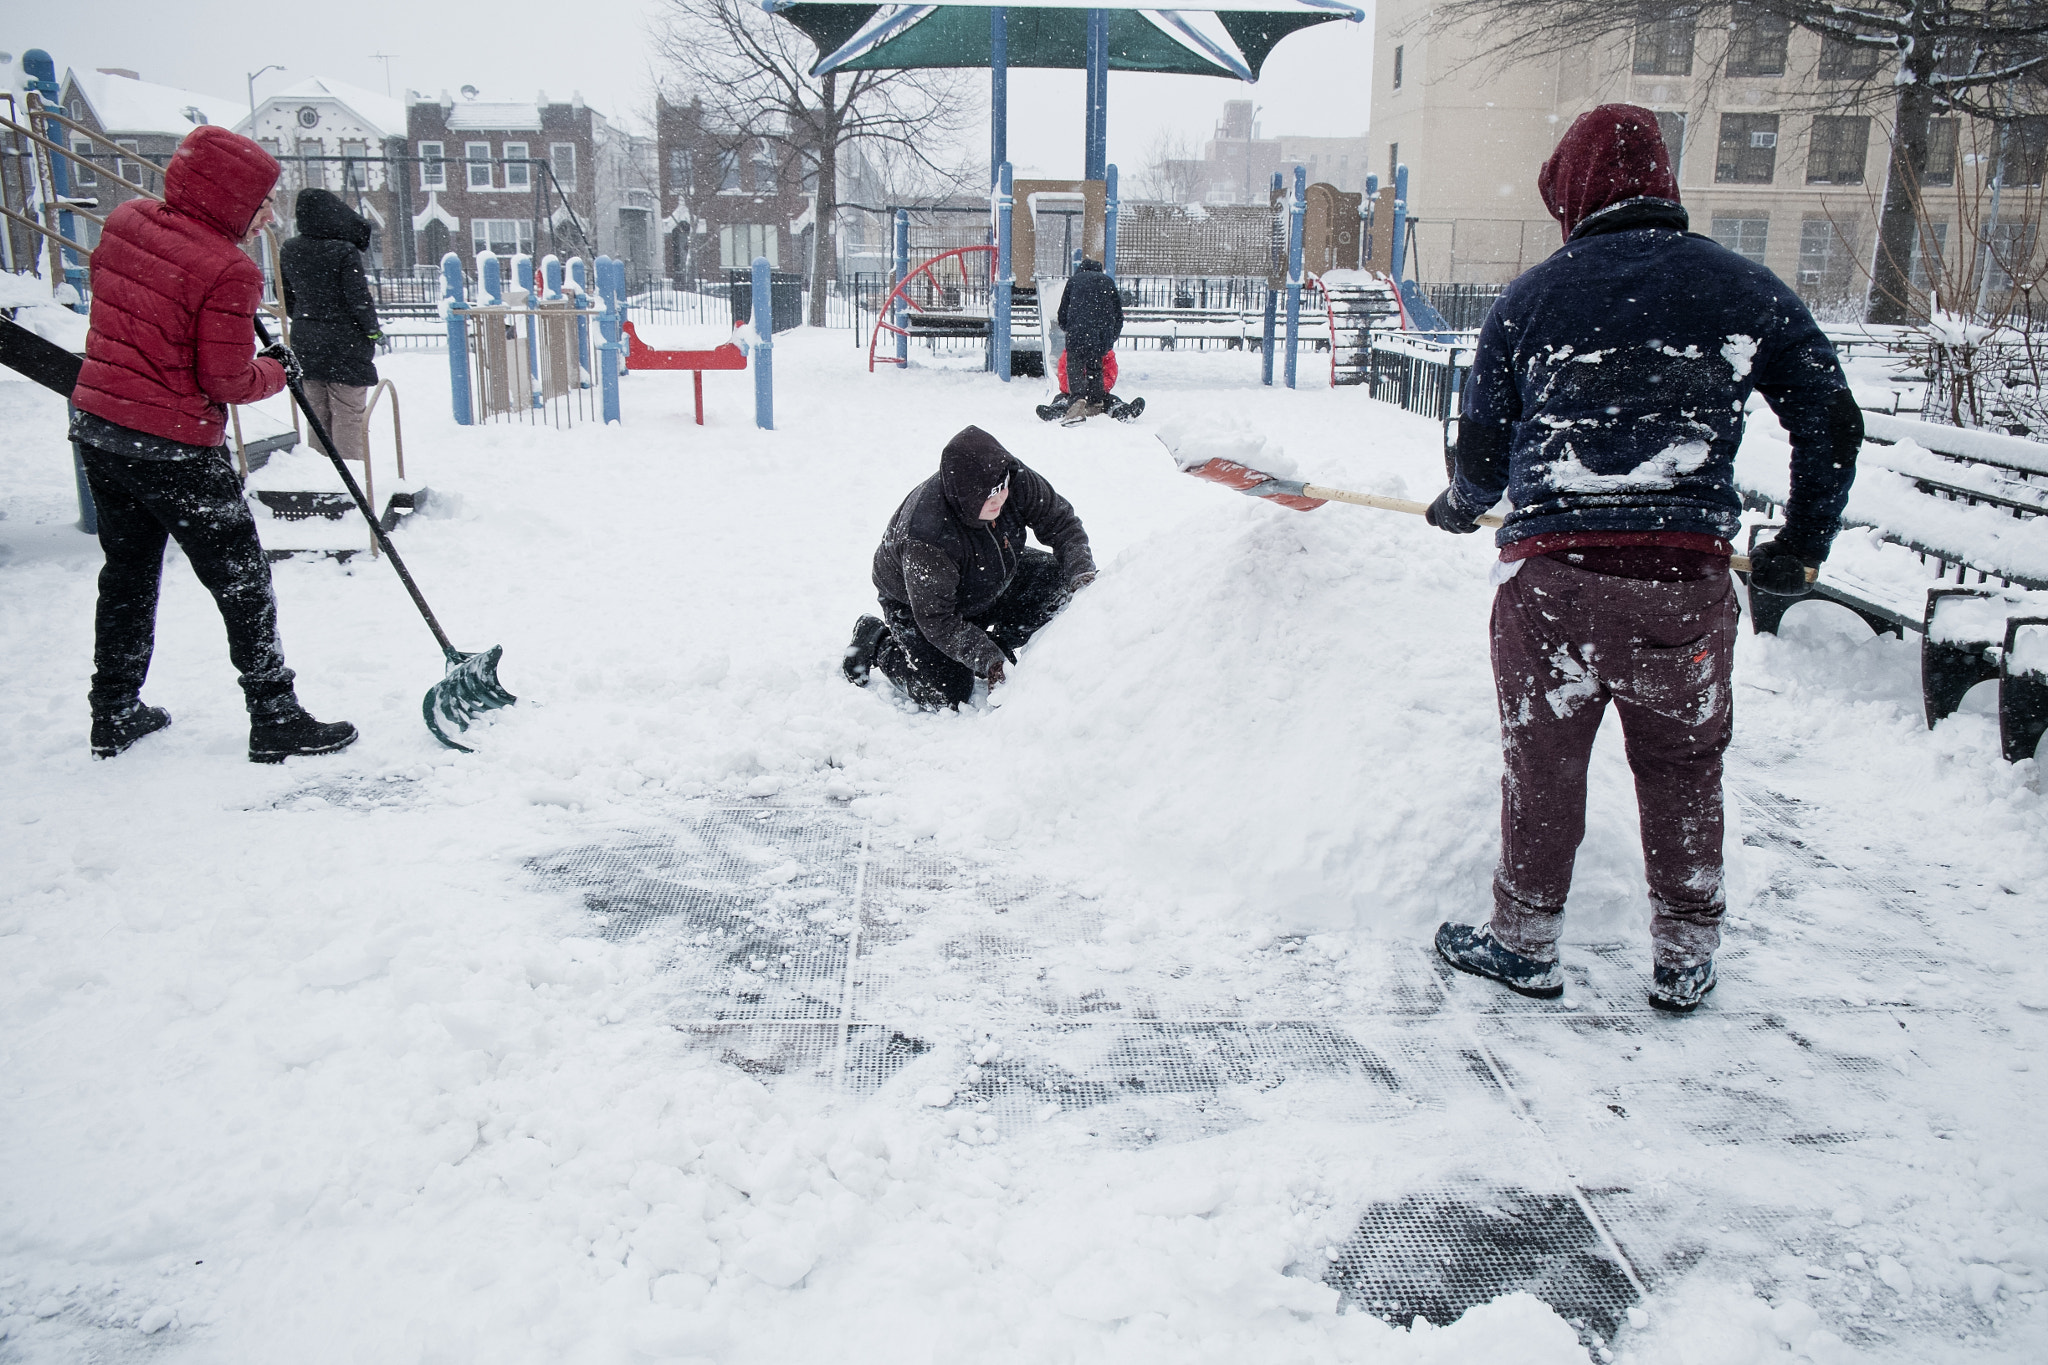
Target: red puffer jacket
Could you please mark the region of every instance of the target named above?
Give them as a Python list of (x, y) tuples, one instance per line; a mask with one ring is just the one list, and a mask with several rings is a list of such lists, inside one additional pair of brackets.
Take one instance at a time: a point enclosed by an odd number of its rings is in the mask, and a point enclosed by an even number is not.
[(220, 445), (226, 424), (225, 404), (251, 402), (277, 394), (286, 384), (280, 363), (256, 357), (252, 318), (262, 299), (262, 272), (237, 245), (278, 179), (279, 166), (257, 143), (216, 126), (201, 126), (185, 137), (165, 174), (165, 201), (131, 199), (112, 212), (91, 261), (92, 303), (86, 357), (72, 400), (77, 408), (129, 429), (196, 446)]

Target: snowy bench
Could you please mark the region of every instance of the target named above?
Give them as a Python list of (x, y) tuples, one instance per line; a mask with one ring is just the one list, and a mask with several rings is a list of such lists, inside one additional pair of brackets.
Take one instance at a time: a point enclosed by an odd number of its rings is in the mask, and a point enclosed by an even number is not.
[[(1807, 598), (1784, 598), (1748, 590), (1752, 630), (1774, 634), (1788, 609), (1802, 601), (1819, 600), (1843, 605), (1880, 633), (1918, 632), (1922, 638), (1922, 694), (1929, 727), (1955, 711), (1970, 688), (1983, 681), (1998, 680), (2002, 749), (2011, 761), (2030, 756), (2048, 725), (2048, 447), (2026, 440), (1866, 413), (1867, 442), (1834, 551)], [(1789, 450), (1781, 439), (1770, 439), (1768, 414), (1758, 414), (1759, 432), (1738, 457), (1738, 481), (1746, 506), (1774, 518), (1787, 497)], [(1749, 527), (1750, 549), (1777, 529), (1771, 522)]]

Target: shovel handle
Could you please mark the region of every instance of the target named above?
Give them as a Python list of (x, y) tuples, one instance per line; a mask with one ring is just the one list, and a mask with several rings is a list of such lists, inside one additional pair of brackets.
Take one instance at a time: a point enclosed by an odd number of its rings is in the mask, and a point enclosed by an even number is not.
[[(1408, 500), (1333, 488), (1314, 484), (1304, 484), (1301, 495), (1310, 498), (1370, 507), (1416, 515), (1427, 515), (1428, 504)], [(1730, 567), (1733, 572), (1747, 574), (1752, 570), (1749, 556), (1739, 555), (1730, 556)], [(1498, 528), (1504, 524), (1503, 518), (1488, 513), (1475, 518), (1478, 525)], [(1806, 582), (1818, 581), (1818, 569), (1809, 567), (1805, 571)]]

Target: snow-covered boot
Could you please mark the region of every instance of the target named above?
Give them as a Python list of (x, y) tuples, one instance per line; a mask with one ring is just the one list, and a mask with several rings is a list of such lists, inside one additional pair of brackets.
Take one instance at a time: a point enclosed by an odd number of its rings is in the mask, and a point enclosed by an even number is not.
[(90, 739), (92, 756), (96, 759), (110, 758), (122, 752), (147, 735), (168, 727), (172, 720), (165, 709), (143, 705), (139, 700), (111, 714), (95, 715), (92, 721)]
[(851, 640), (843, 656), (842, 669), (847, 680), (857, 686), (866, 687), (879, 649), (888, 632), (886, 622), (870, 615), (864, 615), (856, 622)]
[(1564, 993), (1564, 979), (1559, 962), (1534, 959), (1511, 950), (1495, 939), (1489, 926), (1462, 925), (1446, 922), (1438, 930), (1434, 941), (1439, 954), (1456, 969), (1493, 980), (1519, 994), (1540, 999), (1555, 999)]
[(1706, 961), (1686, 967), (1655, 966), (1648, 1001), (1653, 1008), (1670, 1013), (1685, 1014), (1694, 1011), (1717, 984), (1715, 964), (1710, 956)]
[(1092, 398), (1082, 397), (1072, 402), (1061, 419), (1062, 425), (1069, 426), (1079, 425), (1089, 417), (1099, 415), (1107, 410), (1104, 404)]
[(1054, 397), (1050, 402), (1036, 406), (1036, 413), (1043, 421), (1054, 421), (1066, 416), (1074, 401), (1073, 394), (1062, 392)]
[(1140, 397), (1124, 402), (1111, 401), (1110, 416), (1121, 422), (1131, 422), (1141, 415), (1145, 406), (1145, 398)]
[(252, 717), (249, 745), (249, 760), (258, 763), (282, 763), (287, 757), (337, 752), (354, 743), (358, 737), (357, 729), (348, 722), (321, 723), (293, 701), (268, 717)]

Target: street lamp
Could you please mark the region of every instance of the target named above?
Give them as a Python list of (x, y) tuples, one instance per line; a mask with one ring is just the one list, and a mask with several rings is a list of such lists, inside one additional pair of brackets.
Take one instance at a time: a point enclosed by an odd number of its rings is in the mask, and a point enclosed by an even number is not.
[(282, 64), (270, 64), (247, 76), (248, 96), (252, 129), (253, 134), (256, 109), (256, 104), (253, 91), (253, 84), (255, 79), (273, 69), (280, 70), (288, 69)]

